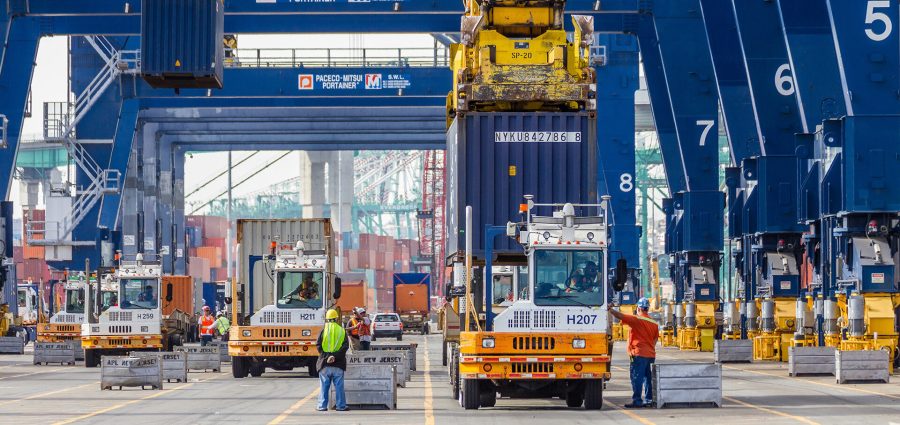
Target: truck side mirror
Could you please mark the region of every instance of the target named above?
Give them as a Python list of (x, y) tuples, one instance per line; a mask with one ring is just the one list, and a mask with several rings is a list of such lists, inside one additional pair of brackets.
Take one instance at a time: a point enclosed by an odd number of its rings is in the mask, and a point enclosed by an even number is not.
[(621, 258), (617, 260), (614, 279), (613, 285), (613, 289), (617, 292), (621, 292), (623, 290), (628, 277), (628, 272), (627, 261)]
[(233, 300), (232, 297), (225, 297), (224, 302), (228, 305), (232, 304)]
[(341, 295), (342, 278), (338, 277), (334, 277), (334, 288), (333, 295), (334, 299), (339, 299)]
[(166, 294), (165, 298), (166, 302), (172, 302), (173, 298), (173, 284), (169, 282), (166, 286)]
[(448, 301), (451, 297), (452, 283), (447, 283), (445, 286), (445, 297)]

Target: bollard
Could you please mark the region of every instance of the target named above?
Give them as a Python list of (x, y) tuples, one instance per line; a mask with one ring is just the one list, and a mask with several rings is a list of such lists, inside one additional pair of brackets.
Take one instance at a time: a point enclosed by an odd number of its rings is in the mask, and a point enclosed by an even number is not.
[(722, 402), (722, 373), (720, 364), (689, 363), (667, 364), (656, 363), (653, 368), (653, 385), (654, 399), (658, 408), (662, 408), (668, 405), (686, 405), (693, 406), (705, 404), (721, 408)]
[(221, 371), (221, 362), (218, 346), (207, 346), (203, 347), (195, 346), (190, 347), (176, 347), (176, 352), (185, 352), (187, 355), (187, 366), (189, 371), (199, 370), (204, 371), (211, 370), (215, 372)]
[(37, 342), (34, 344), (33, 361), (34, 365), (55, 363), (73, 365), (75, 364), (75, 352), (74, 345), (69, 342)]
[(140, 387), (144, 389), (148, 387), (159, 390), (163, 389), (163, 383), (161, 363), (158, 358), (151, 357), (141, 358), (126, 356), (103, 356), (101, 363), (101, 390), (109, 390), (117, 386), (120, 390), (124, 387)]
[[(394, 411), (397, 407), (397, 388), (395, 367), (390, 365), (370, 365), (362, 366), (358, 365), (352, 366), (348, 365), (344, 378), (344, 384), (346, 399), (348, 406), (370, 406), (383, 407)], [(329, 397), (329, 406), (333, 408), (335, 404), (335, 398), (334, 387), (332, 386)]]
[(162, 379), (168, 382), (187, 382), (187, 355), (183, 352), (159, 352), (138, 351), (129, 353), (132, 357), (143, 358), (156, 358), (161, 361), (162, 373)]
[(416, 359), (417, 343), (408, 343), (406, 344), (374, 344), (370, 345), (370, 350), (374, 351), (383, 350), (402, 350), (407, 352), (409, 356), (409, 367), (411, 371), (416, 371)]
[(845, 351), (837, 350), (835, 353), (835, 373), (837, 384), (843, 384), (849, 381), (880, 381), (885, 383), (889, 383), (890, 376), (889, 367), (889, 352), (885, 350), (851, 350)]
[(789, 376), (798, 376), (807, 374), (822, 374), (835, 375), (835, 348), (831, 347), (789, 347)]
[(411, 378), (411, 372), (409, 368), (409, 362), (407, 358), (407, 352), (396, 350), (379, 350), (377, 351), (362, 351), (351, 354), (347, 356), (347, 363), (349, 368), (350, 364), (354, 366), (389, 365), (395, 366), (397, 375), (396, 382), (398, 386), (406, 387), (406, 382), (409, 382)]
[(0, 354), (24, 354), (24, 339), (19, 337), (0, 337)]
[(752, 361), (753, 355), (753, 340), (716, 340), (714, 347), (714, 355), (716, 363), (733, 363), (744, 362), (748, 363)]

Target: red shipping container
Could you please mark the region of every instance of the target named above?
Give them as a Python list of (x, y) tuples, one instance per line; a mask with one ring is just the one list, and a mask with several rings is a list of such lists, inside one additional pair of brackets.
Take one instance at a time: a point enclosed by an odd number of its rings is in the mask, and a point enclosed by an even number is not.
[(17, 281), (21, 281), (24, 277), (25, 271), (25, 266), (24, 261), (20, 260), (16, 262), (16, 277)]
[(377, 236), (370, 234), (360, 234), (359, 239), (359, 249), (365, 251), (377, 247), (377, 242), (376, 240)]
[(24, 248), (20, 246), (14, 246), (13, 249), (13, 258), (15, 262), (20, 263), (24, 258)]
[(204, 223), (204, 216), (186, 216), (185, 219), (186, 226), (194, 227), (203, 229), (202, 228)]
[(222, 252), (226, 252), (226, 238), (204, 238), (203, 242), (203, 246), (208, 246), (221, 248)]
[(203, 238), (225, 238), (227, 234), (228, 221), (224, 217), (208, 216), (204, 218)]
[(45, 259), (45, 247), (39, 246), (27, 245), (23, 247), (23, 259)]

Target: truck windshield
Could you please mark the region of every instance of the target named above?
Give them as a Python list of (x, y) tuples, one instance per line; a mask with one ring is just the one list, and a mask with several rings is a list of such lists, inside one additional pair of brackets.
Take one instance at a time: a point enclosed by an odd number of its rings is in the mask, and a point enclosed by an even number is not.
[(559, 250), (546, 250), (534, 251), (535, 286), (534, 295), (534, 304), (546, 306), (598, 306), (603, 304), (605, 294), (602, 288), (602, 276), (598, 269), (603, 266), (601, 259), (601, 251)]
[(494, 306), (506, 302), (510, 302), (514, 301), (513, 284), (513, 275), (509, 274), (494, 274), (492, 279), (493, 283), (492, 293)]
[(116, 291), (111, 291), (103, 290), (101, 293), (101, 311), (106, 311), (111, 307), (119, 305), (118, 300), (118, 295)]
[(517, 283), (519, 294), (519, 300), (529, 300), (528, 271), (528, 266), (517, 266), (517, 272), (518, 276)]
[(322, 307), (321, 293), (325, 274), (321, 271), (279, 271), (277, 274), (277, 308), (284, 308), (293, 309), (310, 308), (317, 309)]
[(68, 313), (84, 313), (85, 302), (84, 289), (66, 289), (66, 296), (65, 311)]
[(17, 292), (17, 303), (18, 307), (23, 308), (27, 308), (27, 294), (26, 290), (20, 288)]
[(121, 295), (121, 302), (120, 306), (124, 309), (153, 309), (158, 308), (159, 302), (158, 298), (159, 282), (157, 279), (123, 279), (120, 281)]

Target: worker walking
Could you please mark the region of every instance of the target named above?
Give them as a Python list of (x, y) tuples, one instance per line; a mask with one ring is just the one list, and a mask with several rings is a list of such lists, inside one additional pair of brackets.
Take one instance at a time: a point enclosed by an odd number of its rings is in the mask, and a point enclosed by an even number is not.
[(217, 314), (217, 318), (215, 323), (215, 327), (218, 333), (221, 337), (221, 342), (227, 342), (229, 339), (230, 322), (223, 311), (219, 311)]
[(337, 322), (340, 316), (336, 310), (330, 308), (326, 314), (326, 324), (318, 337), (316, 345), (319, 353), (319, 357), (316, 366), (320, 380), (320, 390), (317, 411), (327, 411), (331, 386), (333, 383), (335, 390), (335, 399), (336, 411), (348, 411), (344, 389), (344, 373), (346, 369), (346, 356), (349, 346), (347, 333)]
[(351, 313), (351, 316), (346, 325), (346, 329), (350, 338), (350, 349), (354, 352), (360, 351), (360, 344), (359, 325), (360, 323), (359, 308), (354, 307)]
[(371, 331), (371, 318), (367, 314), (366, 310), (362, 308), (358, 308), (359, 317), (358, 332), (360, 340), (360, 349), (364, 351), (369, 350), (370, 348), (372, 338)]
[(215, 329), (215, 319), (210, 312), (209, 306), (203, 306), (203, 313), (198, 320), (198, 325), (201, 341), (201, 346), (205, 346), (212, 342), (213, 336)]
[[(658, 323), (649, 317), (649, 301), (642, 297), (637, 304), (638, 309), (636, 315), (627, 315), (615, 310), (610, 310), (611, 314), (630, 328), (627, 350), (631, 360), (630, 367), (630, 377), (633, 390), (632, 403), (624, 405), (627, 408), (634, 408), (647, 407), (653, 405), (651, 371), (656, 355), (655, 348), (659, 335)], [(645, 390), (643, 400), (641, 390)]]

